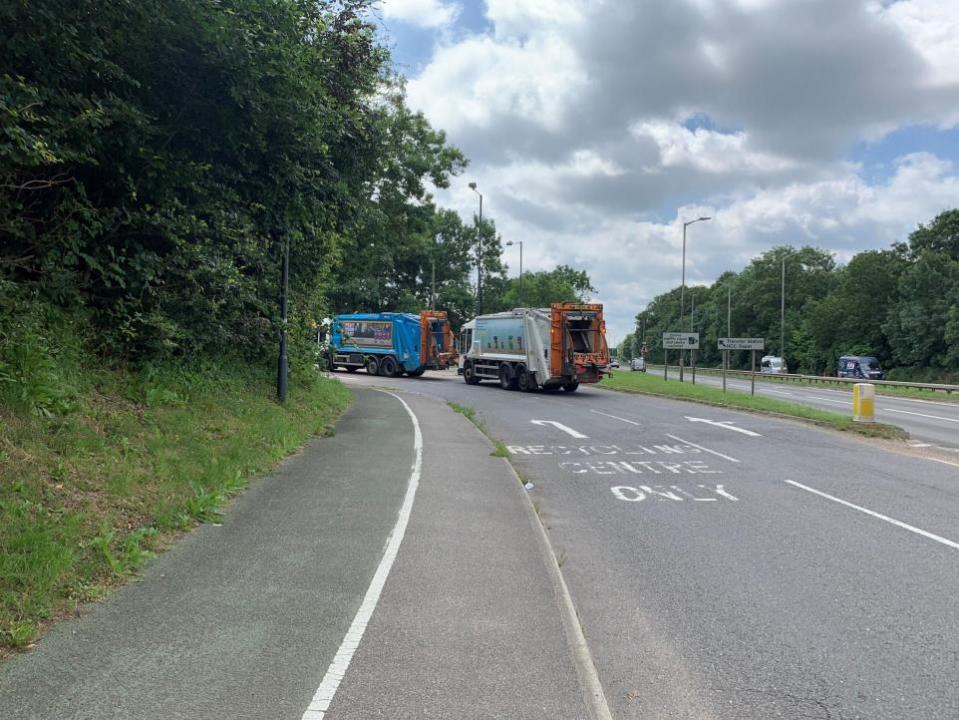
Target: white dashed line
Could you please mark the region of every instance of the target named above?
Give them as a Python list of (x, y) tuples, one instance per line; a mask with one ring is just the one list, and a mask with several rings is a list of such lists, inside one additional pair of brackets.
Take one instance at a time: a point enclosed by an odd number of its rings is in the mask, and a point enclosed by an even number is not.
[(641, 426), (641, 424), (632, 420), (631, 420), (614, 415), (602, 412), (594, 409), (590, 412), (597, 414), (622, 421), (623, 422), (637, 426)]
[(817, 396), (802, 396), (808, 399), (812, 399), (824, 402), (827, 402), (835, 404), (848, 405), (852, 404), (851, 400), (847, 401), (839, 401), (828, 398), (825, 398)]
[(679, 437), (671, 434), (667, 434), (667, 437), (716, 456), (727, 460), (731, 462), (737, 463), (741, 462), (737, 459), (732, 457), (710, 449)]
[(939, 420), (950, 422), (959, 423), (959, 418), (950, 418), (907, 411), (888, 408), (883, 408), (884, 411), (890, 412), (910, 415)]
[(952, 548), (959, 550), (959, 543), (955, 542), (884, 515), (860, 506), (791, 480), (785, 480), (786, 483), (858, 511), (884, 521)]

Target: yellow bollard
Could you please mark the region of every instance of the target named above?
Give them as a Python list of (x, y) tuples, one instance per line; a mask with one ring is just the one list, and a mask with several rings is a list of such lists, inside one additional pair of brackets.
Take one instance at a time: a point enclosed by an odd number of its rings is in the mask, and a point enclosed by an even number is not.
[(853, 420), (857, 422), (875, 422), (874, 414), (875, 396), (875, 386), (868, 383), (856, 383), (853, 387)]

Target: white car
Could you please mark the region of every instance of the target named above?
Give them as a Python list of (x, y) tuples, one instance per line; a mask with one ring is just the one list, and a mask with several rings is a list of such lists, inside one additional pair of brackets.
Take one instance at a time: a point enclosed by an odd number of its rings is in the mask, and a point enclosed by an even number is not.
[(787, 372), (783, 358), (776, 356), (767, 355), (762, 357), (760, 371), (762, 373), (779, 374), (783, 374)]
[(644, 357), (634, 357), (631, 362), (630, 367), (632, 371), (637, 371), (646, 372), (646, 365)]

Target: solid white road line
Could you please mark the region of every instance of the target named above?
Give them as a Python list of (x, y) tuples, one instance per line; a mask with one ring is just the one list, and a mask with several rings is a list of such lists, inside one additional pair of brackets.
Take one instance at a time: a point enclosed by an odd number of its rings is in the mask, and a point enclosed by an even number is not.
[(624, 418), (596, 410), (591, 410), (591, 412), (597, 414), (619, 420), (623, 422), (637, 426), (641, 426), (641, 424), (637, 422)]
[(380, 389), (400, 401), (412, 420), (414, 431), (413, 458), (407, 490), (394, 527), (387, 541), (384, 554), (371, 581), (363, 601), (329, 667), (301, 720), (322, 720), (330, 705), (360, 643), (377, 604), (405, 534), (421, 474), (423, 444), (421, 431), (417, 418), (407, 403), (397, 395)]
[(670, 438), (700, 450), (735, 463), (740, 463), (738, 459), (732, 457), (705, 447), (671, 434), (666, 435)]
[(890, 408), (881, 408), (885, 411), (890, 412), (910, 415), (939, 420), (950, 422), (959, 423), (959, 418), (950, 418), (939, 416), (894, 409)]
[(884, 515), (807, 486), (791, 480), (785, 480), (786, 483), (869, 515), (952, 548), (959, 550), (959, 543), (955, 542)]

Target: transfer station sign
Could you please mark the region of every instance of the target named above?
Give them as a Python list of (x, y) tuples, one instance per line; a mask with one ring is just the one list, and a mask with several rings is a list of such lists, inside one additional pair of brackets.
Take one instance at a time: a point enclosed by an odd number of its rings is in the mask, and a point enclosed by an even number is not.
[(764, 338), (718, 338), (718, 350), (764, 350)]
[(699, 333), (675, 332), (663, 332), (663, 349), (699, 349)]

